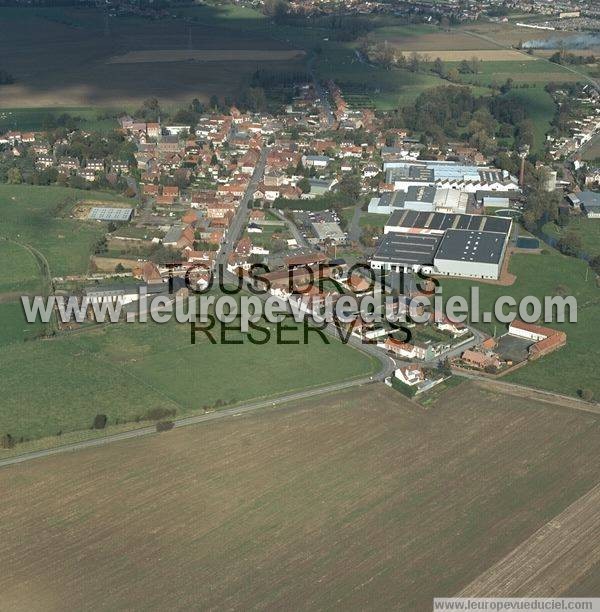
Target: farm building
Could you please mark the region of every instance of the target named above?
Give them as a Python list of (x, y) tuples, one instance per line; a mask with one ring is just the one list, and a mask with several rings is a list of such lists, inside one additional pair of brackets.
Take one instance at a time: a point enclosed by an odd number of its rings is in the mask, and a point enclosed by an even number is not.
[(98, 207), (93, 207), (88, 216), (89, 221), (90, 220), (124, 222), (130, 221), (133, 215), (133, 208), (120, 208)]
[(526, 323), (515, 319), (509, 326), (509, 335), (533, 341), (534, 343), (529, 348), (529, 358), (536, 359), (545, 355), (565, 345), (567, 337), (565, 333), (554, 329), (533, 324)]
[(584, 191), (576, 195), (579, 201), (579, 205), (588, 218), (600, 218), (600, 192), (588, 191)]

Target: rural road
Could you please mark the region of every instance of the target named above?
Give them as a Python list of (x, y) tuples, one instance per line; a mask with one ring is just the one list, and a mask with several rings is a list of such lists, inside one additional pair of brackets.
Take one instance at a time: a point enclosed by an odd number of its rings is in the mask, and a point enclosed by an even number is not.
[(314, 70), (314, 64), (316, 57), (314, 53), (313, 53), (307, 62), (307, 69), (314, 83), (315, 89), (319, 98), (330, 128), (335, 124), (335, 116), (332, 110), (329, 98), (329, 94), (321, 84)]
[(348, 240), (351, 242), (359, 242), (361, 234), (360, 225), (360, 219), (362, 212), (362, 205), (359, 203), (355, 204), (352, 218), (348, 226)]
[[(370, 383), (381, 377), (377, 376), (361, 378), (288, 394), (284, 396), (263, 400), (221, 410), (182, 418), (174, 421), (175, 428), (198, 424), (237, 416), (255, 411), (264, 408), (276, 406), (289, 402), (308, 398)], [(0, 468), (27, 462), (32, 460), (75, 451), (104, 446), (112, 443), (141, 437), (157, 433), (155, 426), (150, 426), (103, 437), (43, 450), (28, 453), (0, 460)]]

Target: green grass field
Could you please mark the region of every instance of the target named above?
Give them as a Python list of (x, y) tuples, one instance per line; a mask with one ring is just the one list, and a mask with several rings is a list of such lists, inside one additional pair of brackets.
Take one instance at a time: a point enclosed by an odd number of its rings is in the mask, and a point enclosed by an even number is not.
[(62, 115), (67, 114), (74, 118), (78, 118), (77, 126), (81, 129), (102, 132), (108, 132), (118, 127), (116, 119), (103, 116), (112, 111), (85, 107), (52, 107), (48, 108), (0, 108), (0, 132), (8, 130), (26, 130), (37, 131), (47, 129), (56, 125), (56, 119)]
[(370, 213), (363, 212), (360, 217), (359, 224), (361, 227), (366, 226), (372, 226), (379, 227), (383, 228), (388, 220), (389, 220), (389, 216), (384, 214)]
[(554, 117), (556, 109), (552, 96), (545, 90), (543, 84), (538, 84), (527, 89), (516, 89), (511, 91), (508, 95), (520, 100), (524, 103), (527, 110), (528, 118), (533, 122), (535, 139), (532, 152), (541, 152), (544, 148), (546, 140), (546, 134), (550, 132), (551, 128), (551, 123)]
[[(583, 387), (591, 389), (596, 398), (600, 398), (600, 379), (597, 375), (597, 365), (600, 360), (600, 291), (596, 285), (594, 275), (583, 261), (562, 255), (546, 246), (542, 255), (516, 254), (511, 258), (510, 271), (518, 277), (515, 284), (509, 287), (479, 284), (481, 299), (481, 311), (493, 311), (493, 303), (499, 296), (510, 295), (518, 301), (529, 295), (536, 296), (542, 300), (546, 296), (555, 296), (558, 290), (574, 296), (578, 303), (578, 321), (574, 323), (548, 323), (550, 327), (561, 329), (567, 333), (567, 345), (561, 349), (512, 373), (502, 379), (538, 388), (574, 395)], [(465, 280), (445, 279), (441, 281), (445, 298), (455, 295), (469, 296), (470, 289), (475, 283)], [(503, 334), (507, 329), (506, 325), (498, 323), (482, 324), (476, 325), (490, 333)]]
[(324, 44), (323, 49), (315, 64), (317, 75), (324, 80), (333, 79), (341, 89), (348, 102), (352, 105), (362, 107), (373, 107), (383, 110), (398, 108), (412, 102), (425, 89), (446, 83), (433, 74), (412, 73), (408, 71), (395, 69), (387, 70), (381, 67), (376, 67), (360, 62), (351, 44), (342, 45), (332, 43), (328, 45)]
[[(16, 439), (53, 436), (60, 432), (88, 429), (97, 413), (107, 414), (110, 424), (133, 420), (155, 407), (175, 408), (179, 416), (213, 406), (218, 401), (233, 404), (255, 398), (262, 398), (330, 383), (371, 373), (376, 370), (377, 361), (330, 338), (330, 344), (326, 344), (316, 333), (310, 333), (308, 346), (277, 343), (275, 326), (270, 324), (271, 338), (267, 345), (255, 345), (239, 332), (227, 331), (226, 340), (243, 340), (243, 344), (211, 344), (204, 335), (198, 334), (195, 346), (190, 343), (190, 326), (186, 324), (148, 324), (113, 325), (51, 340), (41, 340), (0, 348), (0, 360), (3, 372), (3, 398), (0, 402), (0, 432), (10, 432)], [(283, 341), (302, 341), (303, 330), (292, 324), (293, 330), (281, 332)], [(253, 336), (261, 341), (266, 334), (254, 331)]]
[(0, 294), (19, 291), (22, 292), (27, 292), (39, 290), (41, 285), (40, 271), (36, 261), (32, 254), (26, 249), (16, 244), (4, 240), (0, 240), (0, 261), (4, 262), (0, 270)]
[(590, 219), (583, 216), (573, 218), (565, 228), (561, 228), (553, 223), (546, 224), (543, 229), (546, 233), (558, 239), (566, 232), (573, 232), (581, 238), (583, 251), (591, 256), (596, 256), (600, 255), (600, 220), (596, 219)]
[[(28, 324), (25, 319), (20, 301), (13, 301), (0, 303), (0, 348), (9, 345), (17, 343), (21, 343), (26, 340), (33, 340), (43, 327), (43, 324), (38, 323), (32, 324)], [(0, 369), (5, 364), (0, 358)]]
[[(578, 81), (579, 77), (558, 64), (554, 64), (544, 60), (540, 59), (534, 61), (479, 61), (477, 74), (462, 75), (461, 79), (466, 83), (489, 85), (493, 83), (502, 84), (509, 78), (518, 83), (538, 84), (542, 87), (549, 82), (563, 82)], [(460, 62), (445, 62), (447, 69), (459, 68)]]
[[(40, 187), (25, 185), (11, 185), (1, 184), (0, 189), (0, 236), (6, 236), (17, 242), (28, 244), (40, 251), (48, 260), (52, 276), (57, 276), (86, 272), (95, 243), (106, 232), (106, 223), (80, 221), (68, 218), (69, 211), (73, 203), (79, 200), (123, 201), (115, 194), (56, 187)], [(22, 272), (23, 254), (17, 249), (10, 249), (10, 259), (6, 261), (7, 268), (0, 277), (0, 286), (6, 287), (11, 284), (18, 286), (22, 283), (21, 274), (30, 275), (32, 270)]]

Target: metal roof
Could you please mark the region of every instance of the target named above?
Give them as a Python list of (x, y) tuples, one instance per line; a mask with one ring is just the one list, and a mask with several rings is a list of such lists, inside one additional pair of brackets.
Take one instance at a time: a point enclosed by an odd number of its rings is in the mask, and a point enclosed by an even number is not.
[(381, 262), (389, 262), (398, 265), (429, 265), (433, 264), (434, 255), (441, 239), (441, 236), (420, 234), (410, 234), (388, 233), (383, 238), (372, 259)]
[(93, 207), (88, 216), (88, 220), (113, 221), (128, 221), (131, 219), (133, 212), (133, 208), (120, 208), (98, 207)]
[(460, 262), (479, 263), (499, 263), (506, 238), (505, 234), (491, 232), (475, 231), (447, 230), (440, 243), (435, 258)]

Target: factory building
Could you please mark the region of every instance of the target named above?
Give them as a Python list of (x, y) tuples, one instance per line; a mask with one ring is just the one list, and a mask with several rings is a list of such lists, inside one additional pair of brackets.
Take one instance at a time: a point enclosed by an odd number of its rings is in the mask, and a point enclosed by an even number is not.
[(476, 215), (420, 212), (403, 210), (394, 212), (384, 229), (384, 235), (371, 261), (371, 266), (375, 269), (385, 269), (395, 271), (422, 271), (428, 274), (487, 279), (499, 279), (512, 225), (511, 218)]
[(450, 189), (441, 189), (431, 186), (411, 186), (405, 191), (386, 192), (378, 198), (371, 198), (368, 209), (368, 213), (385, 214), (390, 214), (396, 210), (413, 210), (417, 211), (462, 213), (466, 212), (469, 197), (468, 193)]
[(439, 161), (403, 161), (399, 162), (387, 162), (382, 166), (386, 176), (386, 183), (393, 185), (396, 191), (406, 191), (411, 187), (425, 187), (430, 186), (442, 189), (450, 189), (472, 193), (482, 190), (504, 192), (516, 192), (520, 190), (517, 178), (509, 173), (495, 168), (464, 165), (455, 162)]

